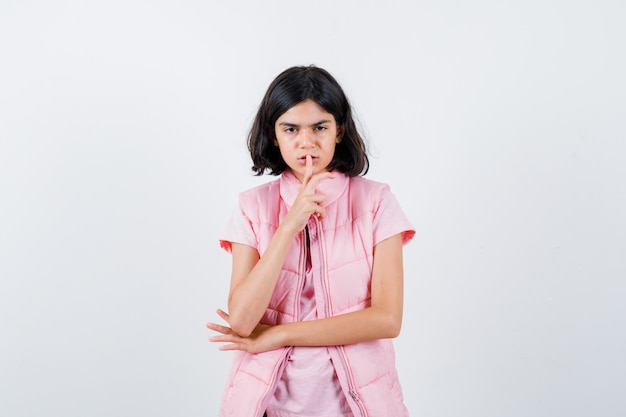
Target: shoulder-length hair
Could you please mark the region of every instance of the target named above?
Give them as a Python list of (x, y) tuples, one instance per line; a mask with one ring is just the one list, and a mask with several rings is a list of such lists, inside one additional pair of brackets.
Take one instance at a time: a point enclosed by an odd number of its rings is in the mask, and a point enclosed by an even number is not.
[(287, 166), (280, 153), (279, 147), (275, 143), (276, 139), (275, 124), (278, 118), (292, 107), (308, 99), (313, 100), (327, 112), (334, 116), (337, 126), (342, 132), (342, 139), (336, 146), (333, 158), (327, 170), (336, 170), (350, 176), (365, 175), (369, 168), (366, 145), (356, 128), (349, 102), (340, 85), (326, 70), (311, 65), (291, 67), (277, 76), (269, 87), (261, 103), (248, 137), (248, 147), (253, 162), (252, 171), (258, 176), (268, 170), (271, 175), (278, 175), (285, 171)]

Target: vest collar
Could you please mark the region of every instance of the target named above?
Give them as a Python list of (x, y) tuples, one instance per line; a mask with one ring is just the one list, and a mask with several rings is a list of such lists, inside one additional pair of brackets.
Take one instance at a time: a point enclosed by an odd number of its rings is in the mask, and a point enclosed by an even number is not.
[[(333, 170), (334, 178), (326, 179), (322, 181), (317, 185), (316, 190), (317, 193), (323, 194), (327, 197), (324, 202), (324, 207), (337, 200), (347, 187), (349, 181), (349, 177), (342, 173)], [(297, 196), (301, 186), (300, 182), (290, 170), (286, 170), (281, 174), (280, 181), (280, 193), (281, 197), (286, 204), (291, 207)]]

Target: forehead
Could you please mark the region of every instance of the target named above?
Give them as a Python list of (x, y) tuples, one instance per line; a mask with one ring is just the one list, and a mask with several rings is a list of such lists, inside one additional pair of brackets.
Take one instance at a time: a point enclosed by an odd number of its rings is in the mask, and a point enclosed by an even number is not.
[(316, 123), (320, 121), (326, 120), (330, 122), (335, 122), (334, 116), (328, 112), (316, 102), (310, 99), (307, 99), (295, 105), (285, 112), (277, 119), (276, 123), (286, 122), (295, 123)]

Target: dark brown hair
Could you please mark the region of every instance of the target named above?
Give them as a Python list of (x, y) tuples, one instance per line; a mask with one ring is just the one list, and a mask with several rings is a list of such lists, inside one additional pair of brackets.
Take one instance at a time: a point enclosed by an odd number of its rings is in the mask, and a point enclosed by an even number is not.
[(311, 65), (291, 67), (277, 76), (269, 87), (261, 103), (248, 137), (248, 147), (253, 163), (252, 169), (255, 175), (262, 175), (267, 169), (271, 175), (280, 175), (287, 167), (275, 142), (275, 124), (278, 118), (292, 107), (308, 99), (313, 100), (327, 112), (334, 116), (338, 129), (342, 129), (342, 139), (336, 146), (334, 156), (328, 167), (329, 170), (336, 170), (350, 176), (365, 175), (369, 168), (366, 146), (356, 127), (349, 102), (338, 83), (326, 70)]

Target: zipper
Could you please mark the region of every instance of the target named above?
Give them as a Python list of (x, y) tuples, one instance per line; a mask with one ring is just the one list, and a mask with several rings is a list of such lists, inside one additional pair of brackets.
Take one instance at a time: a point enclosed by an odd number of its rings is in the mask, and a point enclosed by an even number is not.
[[(307, 252), (306, 243), (306, 239), (308, 239), (308, 226), (306, 226), (302, 234), (300, 249), (300, 270), (298, 276), (296, 295), (294, 305), (295, 319), (296, 321), (300, 319), (300, 299), (304, 282), (304, 275), (306, 272), (306, 258)], [(259, 416), (263, 415), (262, 404), (270, 392), (273, 393), (276, 386), (279, 373), (282, 377), (282, 371), (285, 369), (288, 355), (292, 352), (293, 347), (286, 347), (278, 360), (279, 368), (272, 373), (272, 377), (268, 386), (257, 407), (255, 415)], [(268, 400), (266, 404), (270, 404)]]
[[(320, 280), (324, 295), (326, 305), (324, 307), (324, 311), (325, 317), (332, 317), (332, 307), (330, 293), (328, 289), (327, 280), (328, 279), (325, 252), (326, 254), (325, 242), (320, 222), (318, 219), (314, 218), (318, 239), (319, 256), (321, 275)], [(362, 416), (367, 417), (368, 414), (356, 390), (353, 378), (353, 375), (347, 363), (347, 360), (343, 346), (337, 346), (333, 347), (329, 347), (337, 350), (341, 363), (342, 367), (345, 373), (348, 387), (348, 393), (356, 404)]]
[[(278, 367), (272, 372), (272, 376), (266, 390), (258, 404), (256, 409), (255, 416), (262, 416), (265, 411), (263, 408), (266, 408), (269, 403), (268, 394), (274, 392), (277, 382), (279, 373), (282, 377), (282, 372), (286, 366), (286, 358), (293, 348), (289, 347), (290, 348), (285, 348), (278, 361), (277, 362)], [(265, 401), (266, 404), (265, 407), (261, 407)]]
[(350, 388), (349, 393), (353, 398), (354, 400), (358, 402), (360, 401), (360, 397), (358, 395), (355, 390), (351, 389)]
[(316, 218), (314, 218), (318, 239), (319, 257), (320, 266), (321, 274), (320, 281), (324, 296), (325, 301), (324, 310), (324, 317), (331, 317), (333, 312), (332, 311), (332, 307), (330, 295), (330, 292), (327, 285), (327, 271), (325, 255), (325, 244), (321, 226), (320, 221)]
[(366, 417), (368, 414), (356, 390), (354, 382), (352, 373), (349, 367), (348, 367), (344, 349), (343, 346), (336, 346), (338, 351), (340, 360), (345, 372), (348, 386), (348, 393), (352, 398), (358, 407), (360, 412), (362, 416)]
[(304, 229), (301, 235), (300, 268), (298, 275), (298, 279), (295, 299), (294, 301), (295, 321), (301, 321), (300, 313), (300, 299), (304, 284), (306, 271), (307, 253), (307, 244), (308, 240), (310, 243), (308, 224)]

